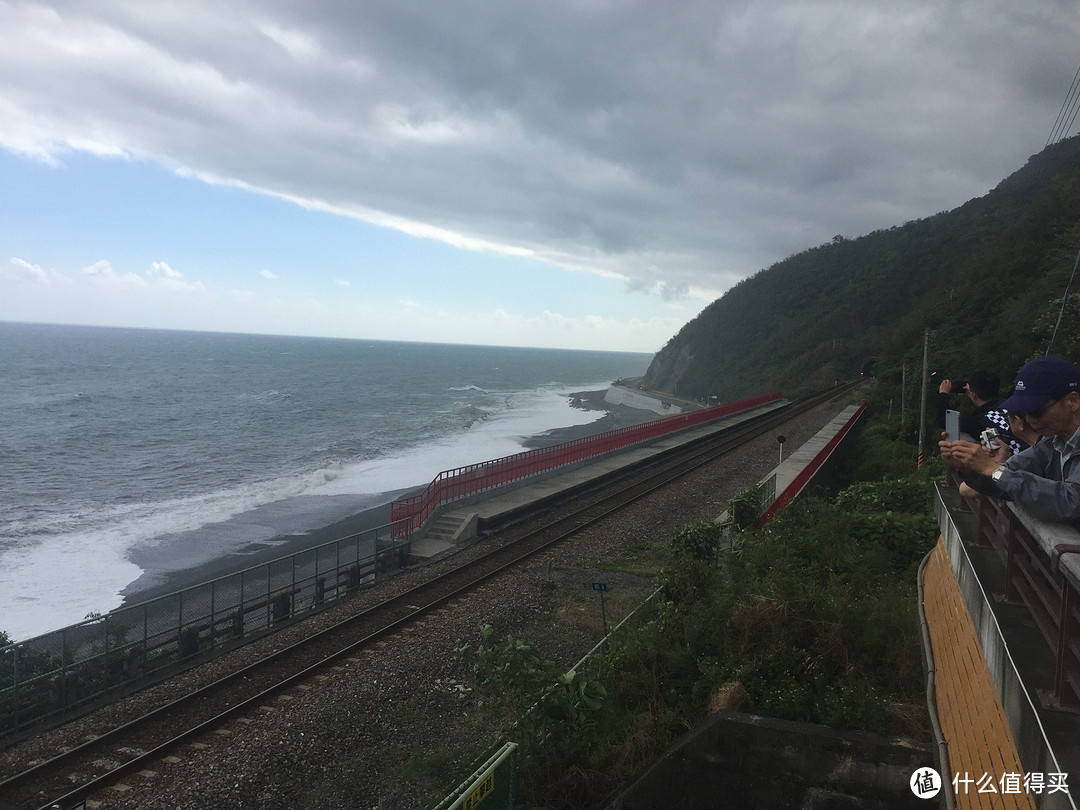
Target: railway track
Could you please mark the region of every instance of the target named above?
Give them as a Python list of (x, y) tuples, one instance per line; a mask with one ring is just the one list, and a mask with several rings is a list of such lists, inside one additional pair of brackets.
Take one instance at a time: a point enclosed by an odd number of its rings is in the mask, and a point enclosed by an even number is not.
[(0, 808), (76, 808), (90, 796), (129, 773), (143, 769), (183, 743), (189, 742), (264, 704), (278, 694), (314, 678), (322, 670), (355, 654), (493, 577), (723, 455), (817, 405), (848, 391), (852, 384), (774, 411), (609, 477), (584, 492), (574, 493), (572, 507), (565, 508), (562, 515), (536, 528), (534, 522), (516, 538), (460, 566), (216, 680), (150, 712), (0, 782)]

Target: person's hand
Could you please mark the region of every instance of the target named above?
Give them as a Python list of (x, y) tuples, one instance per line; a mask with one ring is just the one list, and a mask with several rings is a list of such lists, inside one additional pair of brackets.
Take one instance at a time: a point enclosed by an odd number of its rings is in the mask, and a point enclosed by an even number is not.
[(942, 456), (948, 465), (956, 468), (965, 473), (973, 473), (988, 476), (998, 468), (999, 462), (994, 460), (983, 444), (966, 441), (958, 441), (952, 442), (944, 441), (939, 444)]
[[(1008, 442), (1001, 438), (997, 433), (996, 429), (989, 429), (984, 431), (980, 439), (980, 443), (993, 460), (999, 465), (1005, 462), (1012, 454), (1012, 450)], [(993, 443), (989, 442), (987, 434), (993, 434)]]
[(1007, 442), (999, 438), (997, 441), (997, 445), (995, 448), (985, 447), (988, 452), (992, 460), (998, 465), (1003, 463), (1012, 456), (1011, 448)]
[(943, 379), (939, 385), (939, 393), (952, 394), (952, 384), (951, 380), (947, 379)]

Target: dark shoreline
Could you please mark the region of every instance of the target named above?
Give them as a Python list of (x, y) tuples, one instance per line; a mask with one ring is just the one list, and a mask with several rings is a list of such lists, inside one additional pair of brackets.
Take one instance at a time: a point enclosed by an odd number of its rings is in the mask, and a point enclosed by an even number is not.
[[(387, 493), (387, 503), (367, 509), (328, 525), (300, 534), (282, 535), (265, 542), (253, 543), (243, 549), (188, 568), (142, 576), (124, 588), (122, 607), (145, 601), (203, 583), (344, 537), (388, 524), (390, 520), (390, 501), (407, 494), (422, 491), (426, 483), (416, 488)], [(523, 440), (524, 449), (539, 448), (657, 419), (658, 414), (622, 405), (611, 405), (604, 401), (606, 390), (577, 392), (571, 395), (572, 406), (591, 411), (607, 411), (602, 417), (589, 424), (554, 429)]]

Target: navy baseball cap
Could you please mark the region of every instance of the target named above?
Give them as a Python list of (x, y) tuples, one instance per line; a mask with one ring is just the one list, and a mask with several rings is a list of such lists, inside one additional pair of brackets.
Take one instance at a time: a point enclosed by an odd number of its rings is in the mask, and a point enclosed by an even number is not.
[(1059, 398), (1072, 391), (1080, 391), (1080, 370), (1072, 363), (1060, 358), (1049, 357), (1036, 359), (1022, 366), (1018, 373), (1013, 393), (998, 406), (1004, 410), (1021, 415), (1036, 412), (1052, 399)]

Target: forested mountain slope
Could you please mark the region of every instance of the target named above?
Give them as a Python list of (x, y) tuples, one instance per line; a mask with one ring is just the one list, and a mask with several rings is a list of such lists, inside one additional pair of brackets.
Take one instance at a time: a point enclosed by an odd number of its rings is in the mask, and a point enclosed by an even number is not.
[[(901, 361), (921, 358), (923, 327), (932, 328), (936, 366), (955, 377), (979, 366), (994, 369), (1007, 381), (1024, 360), (1043, 351), (1080, 246), (1080, 135), (1047, 148), (985, 196), (970, 201), (956, 209), (854, 239), (840, 238), (790, 257), (739, 283), (676, 334), (652, 361), (645, 379), (648, 386), (689, 397), (718, 396), (722, 401), (778, 388), (794, 395), (856, 376), (868, 361), (877, 360), (877, 369), (897, 367)], [(1078, 331), (1071, 323), (1069, 335), (1055, 343), (1055, 353), (1067, 356)]]

